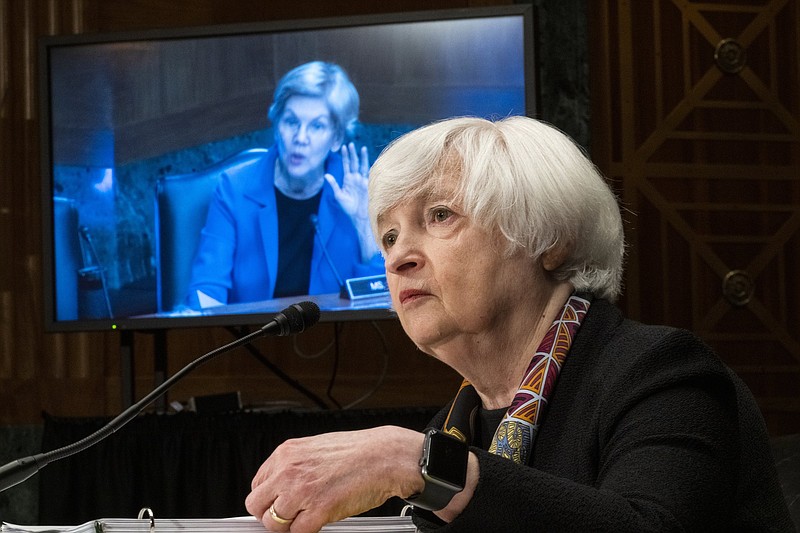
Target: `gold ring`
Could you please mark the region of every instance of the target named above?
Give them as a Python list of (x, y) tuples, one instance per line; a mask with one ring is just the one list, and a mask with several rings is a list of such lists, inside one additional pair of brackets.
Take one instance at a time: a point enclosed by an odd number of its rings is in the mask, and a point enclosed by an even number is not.
[(272, 519), (277, 523), (283, 525), (290, 524), (294, 519), (287, 519), (280, 517), (277, 513), (274, 508), (274, 504), (269, 507), (268, 511)]

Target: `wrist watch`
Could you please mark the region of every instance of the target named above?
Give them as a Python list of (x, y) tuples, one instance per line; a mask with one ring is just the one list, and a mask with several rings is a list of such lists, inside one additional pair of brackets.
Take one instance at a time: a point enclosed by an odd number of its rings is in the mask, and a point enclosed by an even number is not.
[(442, 509), (448, 505), (454, 495), (461, 491), (465, 486), (469, 448), (465, 442), (438, 429), (430, 428), (425, 433), (425, 437), (422, 456), (420, 460), (421, 473), (425, 483), (424, 491), (404, 499), (407, 503), (420, 508), (435, 511)]

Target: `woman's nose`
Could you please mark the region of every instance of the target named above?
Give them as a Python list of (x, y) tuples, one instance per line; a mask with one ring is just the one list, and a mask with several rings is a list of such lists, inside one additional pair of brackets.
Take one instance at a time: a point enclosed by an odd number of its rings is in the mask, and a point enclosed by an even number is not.
[(409, 236), (404, 236), (398, 235), (395, 242), (384, 255), (386, 268), (388, 272), (399, 274), (402, 273), (407, 273), (421, 267), (424, 262), (424, 257), (416, 242)]
[(297, 130), (294, 136), (294, 142), (301, 144), (306, 144), (309, 138), (308, 133), (308, 128), (304, 125), (300, 125)]

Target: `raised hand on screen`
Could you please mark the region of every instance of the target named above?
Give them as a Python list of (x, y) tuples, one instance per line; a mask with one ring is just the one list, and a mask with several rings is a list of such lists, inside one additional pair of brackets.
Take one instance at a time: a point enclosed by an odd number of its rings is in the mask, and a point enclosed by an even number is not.
[(341, 188), (332, 175), (326, 173), (325, 178), (332, 187), (337, 200), (345, 212), (352, 218), (367, 218), (367, 189), (369, 166), (367, 150), (366, 146), (362, 146), (359, 154), (353, 142), (341, 147), (342, 162), (344, 170), (342, 187)]
[(367, 262), (378, 250), (371, 233), (368, 215), (368, 182), (369, 164), (367, 148), (363, 145), (358, 152), (352, 142), (341, 147), (341, 153), (344, 172), (342, 186), (340, 186), (331, 174), (325, 174), (325, 178), (333, 190), (336, 199), (344, 211), (352, 220), (355, 227), (359, 234), (362, 251), (362, 259)]

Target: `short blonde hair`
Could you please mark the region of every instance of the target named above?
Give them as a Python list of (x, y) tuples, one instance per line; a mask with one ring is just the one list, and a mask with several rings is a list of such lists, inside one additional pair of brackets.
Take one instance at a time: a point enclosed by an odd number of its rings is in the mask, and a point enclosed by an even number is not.
[(307, 96), (323, 98), (329, 108), (337, 135), (343, 140), (347, 134), (352, 134), (357, 124), (360, 102), (358, 92), (346, 73), (339, 65), (320, 61), (313, 61), (296, 67), (284, 75), (278, 83), (274, 92), (273, 101), (269, 109), (268, 116), (272, 123), (276, 124), (283, 112), (287, 102), (292, 96)]

